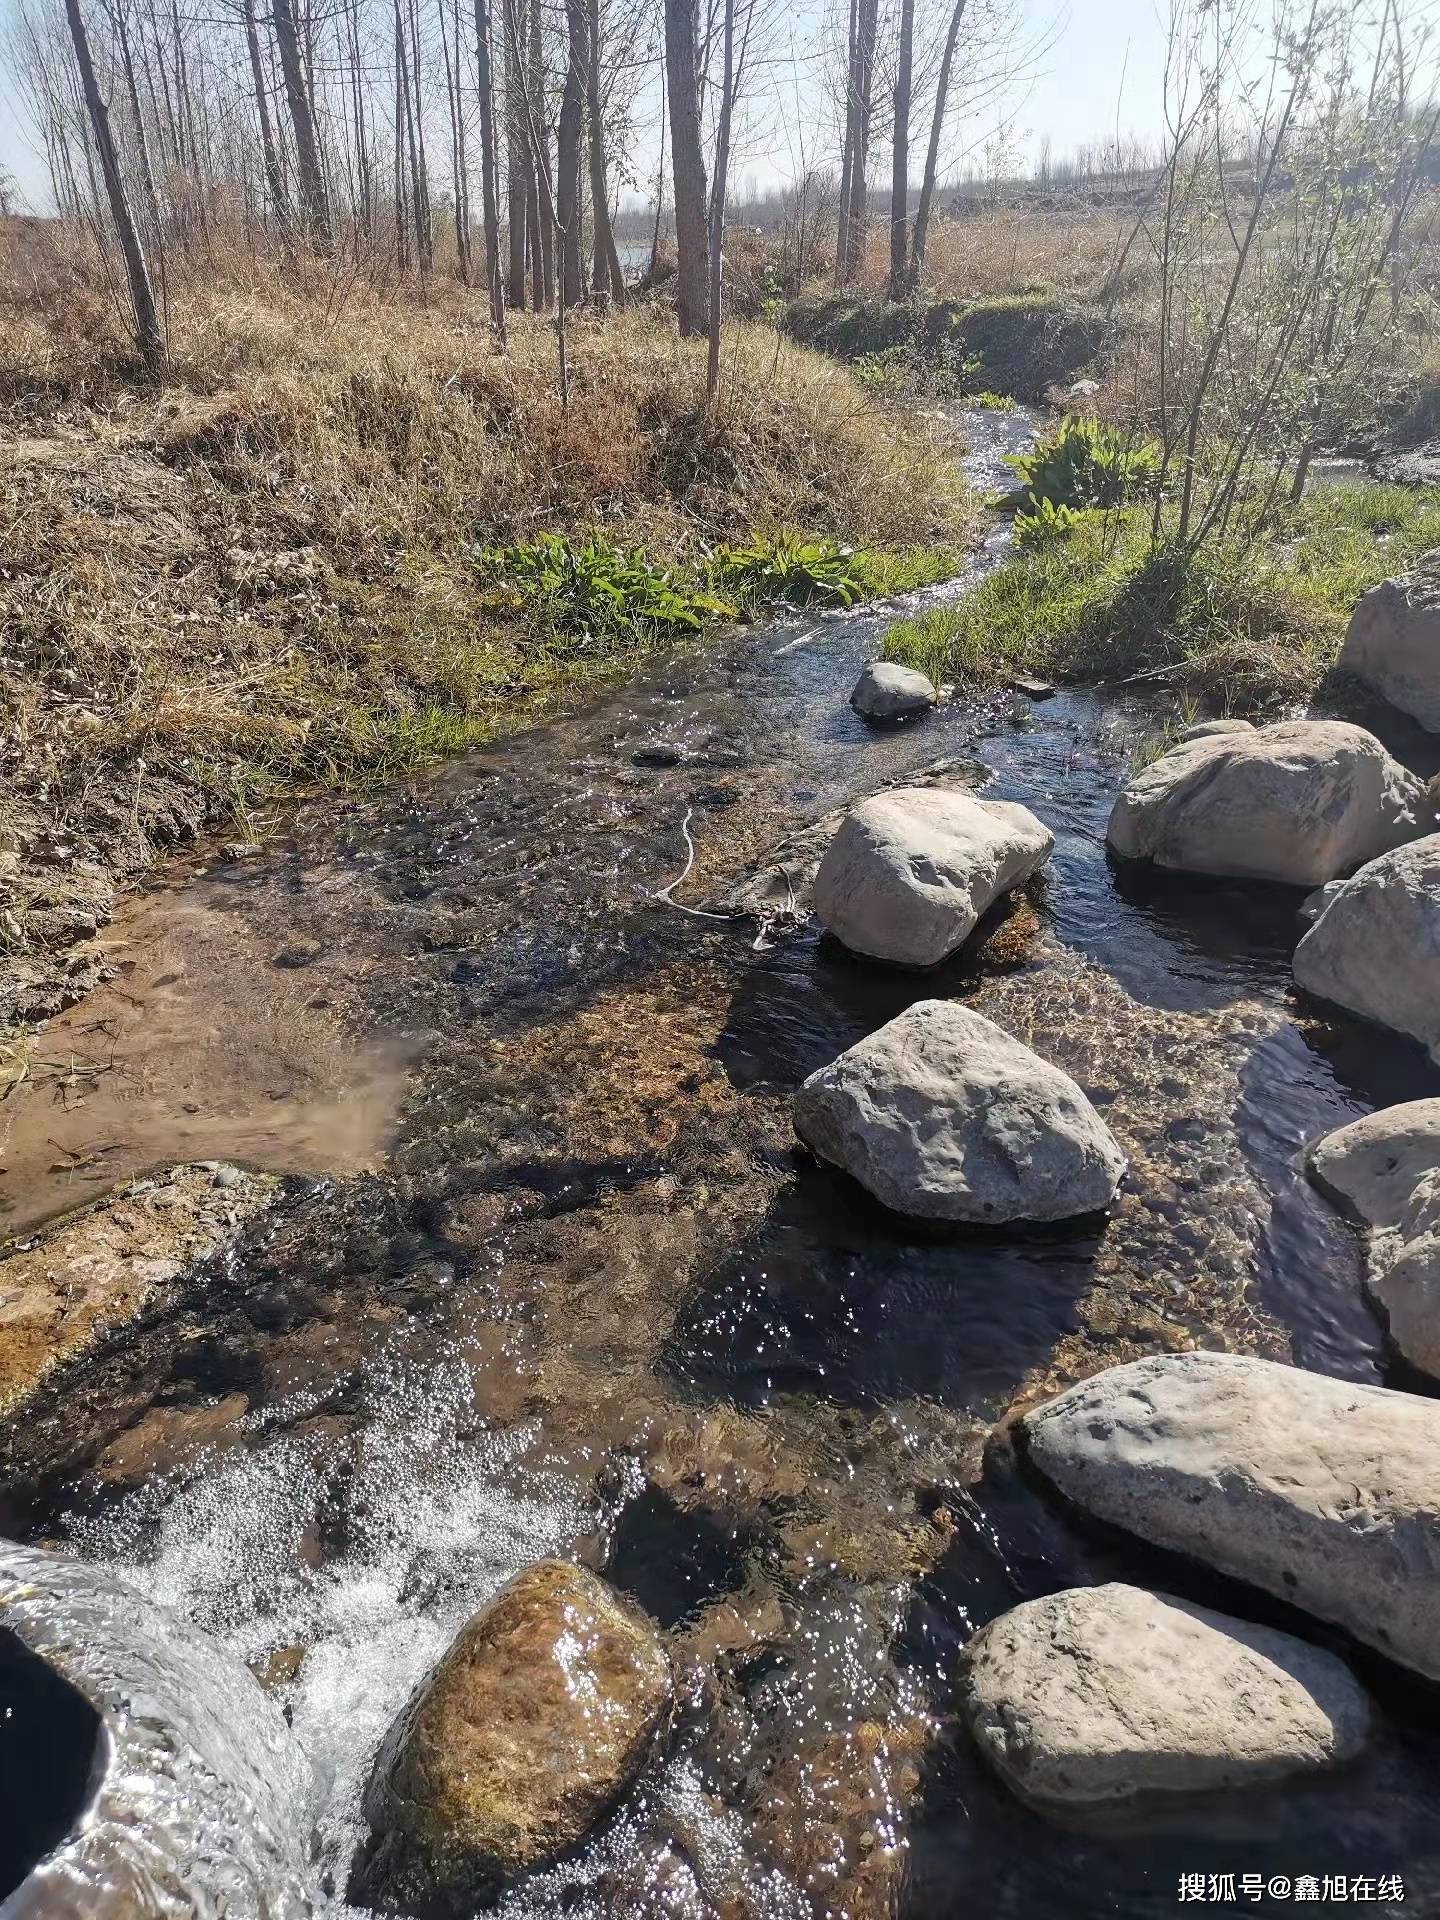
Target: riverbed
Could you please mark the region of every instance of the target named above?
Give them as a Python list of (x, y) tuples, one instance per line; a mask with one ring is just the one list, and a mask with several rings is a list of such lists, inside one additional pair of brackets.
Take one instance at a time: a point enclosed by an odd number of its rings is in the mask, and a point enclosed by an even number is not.
[[(462, 1621), (519, 1566), (556, 1551), (599, 1567), (671, 1632), (686, 1696), (676, 1730), (612, 1820), (577, 1857), (509, 1891), (505, 1916), (1009, 1916), (1169, 1914), (1181, 1873), (1404, 1875), (1408, 1912), (1440, 1910), (1440, 1717), (1428, 1696), (1361, 1661), (1387, 1715), (1373, 1758), (1342, 1778), (1098, 1832), (1068, 1831), (1020, 1807), (982, 1770), (955, 1721), (955, 1661), (970, 1633), (1016, 1602), (1066, 1585), (1124, 1577), (1317, 1635), (1314, 1622), (1065, 1515), (1026, 1481), (995, 1424), (1098, 1366), (1193, 1344), (1268, 1356), (1347, 1379), (1428, 1390), (1397, 1370), (1362, 1292), (1360, 1245), (1302, 1177), (1305, 1144), (1375, 1106), (1440, 1090), (1422, 1053), (1294, 996), (1297, 893), (1115, 867), (1103, 844), (1113, 793), (1161, 718), (1152, 698), (1115, 690), (949, 703), (909, 727), (873, 733), (845, 702), (891, 611), (796, 616), (650, 662), (626, 687), (382, 797), (306, 807), (250, 858), (192, 857), (115, 923), (116, 978), (47, 1031), (46, 1057), (69, 1065), (7, 1108), (28, 1175), (11, 1211), (24, 1226), (164, 1160), (232, 1156), (286, 1176), (278, 1202), (181, 1299), (113, 1334), (1, 1435), (6, 1530), (103, 1561), (222, 1640), (274, 1690), (317, 1773), (315, 1899), (342, 1912), (365, 1775), (386, 1727)], [(960, 995), (1075, 1075), (1130, 1154), (1131, 1175), (1103, 1227), (987, 1235), (929, 1231), (889, 1216), (795, 1144), (788, 1098), (801, 1078), (920, 997)], [(922, 977), (865, 966), (808, 925), (731, 917), (726, 894), (784, 835), (860, 793), (935, 772), (1032, 807), (1057, 838), (1045, 880), (988, 920), (963, 959)], [(978, 482), (998, 487), (1024, 413), (965, 417)], [(1005, 550), (999, 526), (975, 570)]]

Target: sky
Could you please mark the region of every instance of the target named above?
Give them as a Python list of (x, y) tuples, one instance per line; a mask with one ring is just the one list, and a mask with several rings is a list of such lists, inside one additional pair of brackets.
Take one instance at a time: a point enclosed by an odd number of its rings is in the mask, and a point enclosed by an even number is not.
[[(1110, 137), (1119, 123), (1121, 131), (1152, 137), (1160, 131), (1164, 28), (1157, 0), (1023, 0), (1024, 32), (1035, 41), (1053, 32), (1054, 43), (1025, 84), (1008, 102), (1014, 135), (1023, 155), (1032, 156), (1046, 133), (1057, 158), (1081, 143)], [(0, 40), (0, 164), (13, 175), (34, 211), (47, 211), (49, 190), (45, 165), (16, 90), (4, 69), (5, 49)], [(765, 144), (739, 156), (738, 179), (766, 187), (794, 176), (796, 143), (781, 123), (767, 134)], [(995, 124), (994, 107), (962, 133), (977, 145)]]

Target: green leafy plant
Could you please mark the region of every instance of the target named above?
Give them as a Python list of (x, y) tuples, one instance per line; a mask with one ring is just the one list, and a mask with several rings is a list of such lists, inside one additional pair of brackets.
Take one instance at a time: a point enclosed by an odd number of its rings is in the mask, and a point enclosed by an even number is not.
[(539, 614), (553, 630), (573, 639), (604, 638), (626, 633), (642, 636), (699, 629), (708, 618), (733, 616), (734, 608), (707, 590), (650, 561), (641, 551), (614, 546), (595, 533), (576, 541), (555, 534), (545, 534), (503, 549), (485, 549), (477, 556), (481, 568)]
[(1035, 509), (1032, 513), (1020, 512), (1014, 518), (1014, 534), (1017, 545), (1023, 548), (1034, 548), (1068, 537), (1083, 518), (1084, 511), (1063, 503), (1057, 504), (1047, 496), (1037, 500), (1032, 493)]
[(1056, 508), (1114, 507), (1138, 496), (1155, 480), (1159, 467), (1159, 450), (1153, 442), (1130, 443), (1115, 430), (1092, 418), (1066, 415), (1053, 437), (1039, 443), (1028, 453), (1005, 456), (1024, 490), (1036, 504), (1050, 501)]
[(824, 541), (806, 541), (790, 534), (768, 539), (757, 538), (744, 546), (719, 549), (710, 560), (706, 575), (708, 583), (734, 598), (754, 604), (781, 603), (798, 606), (832, 604), (849, 607), (864, 597), (868, 589), (861, 558), (852, 547)]

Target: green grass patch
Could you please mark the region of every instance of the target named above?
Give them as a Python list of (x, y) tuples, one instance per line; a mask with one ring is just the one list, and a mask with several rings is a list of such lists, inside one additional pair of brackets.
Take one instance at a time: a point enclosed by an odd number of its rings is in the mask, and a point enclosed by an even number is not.
[(983, 690), (1022, 670), (1074, 681), (1116, 680), (1147, 673), (1231, 710), (1261, 710), (1308, 697), (1333, 667), (1350, 610), (1361, 593), (1440, 542), (1440, 495), (1423, 491), (1363, 485), (1325, 490), (1279, 515), (1273, 531), (1255, 544), (1215, 540), (1187, 558), (1165, 541), (1152, 546), (1147, 509), (1080, 513), (1066, 534), (1018, 552), (960, 600), (893, 624), (884, 637), (882, 655), (963, 687)]

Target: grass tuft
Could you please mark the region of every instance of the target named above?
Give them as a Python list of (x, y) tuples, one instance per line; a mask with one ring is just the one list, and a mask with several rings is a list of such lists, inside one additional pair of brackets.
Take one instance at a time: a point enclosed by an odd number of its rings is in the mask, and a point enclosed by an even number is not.
[(1440, 495), (1374, 484), (1324, 489), (1281, 515), (1272, 537), (1262, 543), (1214, 542), (1187, 558), (1172, 544), (1151, 545), (1148, 512), (1081, 513), (1067, 534), (1016, 553), (962, 599), (892, 624), (883, 639), (883, 656), (919, 668), (935, 679), (980, 691), (1021, 670), (1077, 681), (1152, 676), (1235, 711), (1275, 709), (1308, 699), (1333, 667), (1349, 614), (1360, 594), (1440, 542)]

